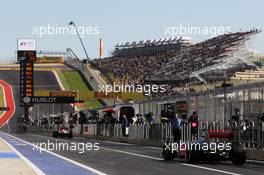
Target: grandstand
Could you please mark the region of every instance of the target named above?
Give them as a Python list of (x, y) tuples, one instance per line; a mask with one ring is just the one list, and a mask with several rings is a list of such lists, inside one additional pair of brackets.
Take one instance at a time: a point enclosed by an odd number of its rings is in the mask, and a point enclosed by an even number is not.
[[(251, 71), (252, 74), (247, 78), (258, 79), (262, 79), (263, 76), (257, 65), (251, 60), (252, 54), (244, 47), (246, 42), (253, 36), (262, 31), (254, 29), (249, 31), (243, 32), (228, 33), (194, 44), (184, 45), (184, 47), (178, 47), (178, 49), (169, 49), (163, 52), (150, 52), (148, 55), (136, 54), (140, 51), (128, 56), (114, 56), (102, 59), (96, 59), (90, 62), (92, 65), (106, 75), (112, 75), (114, 80), (124, 83), (141, 84), (147, 83), (162, 84), (166, 84), (167, 91), (162, 95), (171, 95), (195, 90), (186, 88), (188, 86), (198, 84), (205, 84), (214, 82), (234, 80), (244, 80)], [(120, 43), (116, 45), (120, 50), (139, 49), (151, 49), (153, 45), (157, 46), (162, 45), (159, 40), (150, 41), (130, 42)], [(172, 38), (166, 42), (162, 44), (166, 45), (171, 44)], [(183, 38), (176, 41), (179, 45)]]
[(181, 36), (183, 37), (176, 38), (178, 37), (170, 38), (163, 38), (152, 40), (147, 40), (135, 41), (120, 43), (116, 44), (115, 47), (113, 54), (114, 57), (123, 56), (147, 56), (159, 53), (162, 53), (167, 52), (171, 50), (179, 51), (180, 49), (185, 48), (191, 45), (191, 38)]
[(248, 80), (263, 81), (264, 79), (264, 68), (261, 68), (257, 70), (247, 70), (243, 72), (235, 72), (234, 77), (232, 77), (232, 80)]
[(107, 74), (113, 74), (115, 81), (117, 81), (125, 83), (142, 83), (142, 80), (144, 80), (146, 76), (151, 75), (153, 70), (158, 70), (164, 63), (168, 62), (169, 58), (173, 57), (176, 53), (175, 51), (169, 51), (164, 53), (160, 53), (148, 56), (134, 56), (114, 57), (110, 57), (102, 59), (99, 59), (91, 61), (91, 64), (96, 68), (102, 72), (100, 73)]
[[(240, 62), (244, 62), (244, 58), (246, 55), (242, 49), (246, 41), (250, 39), (250, 37), (260, 32), (260, 30), (255, 29), (246, 32), (242, 32), (230, 33), (218, 36), (204, 41), (190, 46), (180, 52), (176, 54), (176, 56), (170, 59), (166, 66), (161, 67), (159, 71), (156, 71), (152, 77), (154, 79), (160, 81), (168, 80), (173, 81), (173, 80), (177, 81), (195, 77), (195, 74), (198, 75), (218, 67), (224, 66), (235, 67), (233, 66), (228, 66), (232, 63)], [(245, 70), (249, 64), (245, 63)]]

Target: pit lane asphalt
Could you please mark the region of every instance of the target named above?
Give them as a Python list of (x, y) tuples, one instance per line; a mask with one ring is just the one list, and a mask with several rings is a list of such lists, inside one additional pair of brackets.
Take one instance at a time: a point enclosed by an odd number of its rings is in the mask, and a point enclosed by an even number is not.
[[(20, 95), (19, 88), (19, 71), (12, 70), (0, 70), (0, 78), (11, 85), (13, 90), (14, 98), (16, 106), (16, 110), (14, 116), (10, 119), (9, 124), (11, 128), (11, 131), (16, 126), (17, 122), (17, 117), (22, 117), (24, 113), (24, 108), (20, 107), (20, 98), (19, 93)], [(42, 89), (49, 90), (60, 90), (59, 84), (58, 83), (54, 75), (51, 71), (34, 71), (34, 81), (35, 89), (44, 90)], [(39, 106), (39, 113), (42, 114), (52, 114), (53, 112), (53, 105), (51, 104), (38, 104)], [(63, 111), (72, 112), (72, 107), (68, 104), (63, 104), (65, 105), (59, 104), (55, 104), (54, 107), (54, 114), (59, 113)]]
[(182, 174), (183, 175), (209, 175), (228, 174), (235, 175), (239, 174), (258, 175), (263, 174), (264, 170), (264, 164), (257, 164), (247, 163), (242, 166), (233, 166), (230, 162), (214, 163), (187, 164), (179, 160), (171, 161), (165, 161), (162, 159), (160, 154), (161, 150), (158, 148), (134, 145), (133, 144), (119, 143), (82, 138), (79, 137), (71, 139), (55, 139), (46, 135), (28, 134), (11, 134), (17, 137), (34, 144), (39, 143), (47, 143), (47, 141), (55, 143), (68, 143), (72, 142), (81, 143), (99, 143), (100, 147), (99, 151), (87, 151), (82, 154), (75, 151), (52, 151), (58, 154), (98, 170), (107, 174), (117, 175), (121, 175), (125, 174), (130, 175), (140, 174), (161, 175), (161, 174), (168, 175)]

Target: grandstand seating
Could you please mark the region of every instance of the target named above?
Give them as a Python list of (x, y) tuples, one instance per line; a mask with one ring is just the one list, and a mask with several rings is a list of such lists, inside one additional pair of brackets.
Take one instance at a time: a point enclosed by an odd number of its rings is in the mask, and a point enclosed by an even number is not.
[(92, 62), (95, 67), (99, 69), (103, 73), (107, 74), (108, 73), (112, 73), (120, 82), (135, 83), (139, 83), (147, 76), (153, 73), (151, 72), (157, 70), (162, 66), (162, 63), (164, 63), (168, 62), (169, 58), (173, 57), (176, 53), (174, 51), (170, 51), (165, 53), (148, 56), (144, 56), (124, 57), (112, 57), (101, 59), (93, 60)]
[(193, 45), (182, 51), (169, 61), (166, 66), (161, 67), (161, 69), (155, 73), (155, 76), (164, 79), (164, 78), (168, 79), (172, 79), (187, 78), (193, 72), (221, 62), (224, 58), (228, 57), (232, 57), (232, 55), (237, 51), (239, 51), (239, 47), (243, 46), (245, 42), (249, 39), (249, 37), (255, 34), (261, 32), (258, 30), (251, 30), (247, 32), (239, 32), (226, 34), (215, 37)]
[(150, 40), (134, 41), (130, 42), (118, 43), (115, 47), (113, 54), (114, 57), (135, 56), (149, 56), (170, 51), (171, 50), (176, 50), (178, 51), (183, 48), (187, 47), (191, 45), (191, 39), (188, 37), (180, 37), (178, 38), (166, 38), (162, 39)]
[(235, 76), (231, 78), (234, 80), (250, 80), (259, 81), (264, 80), (264, 68), (262, 68), (258, 70), (247, 70), (243, 72), (237, 72), (233, 75)]
[[(186, 84), (190, 78), (191, 73), (216, 65), (219, 65), (225, 61), (226, 63), (232, 65), (227, 60), (233, 60), (230, 58), (234, 57), (235, 53), (240, 51), (240, 46), (241, 48), (248, 39), (261, 31), (253, 29), (249, 31), (224, 34), (187, 47), (185, 47), (179, 50), (169, 50), (165, 52), (153, 54), (145, 56), (133, 55), (135, 56), (114, 56), (102, 59), (97, 59), (90, 61), (91, 64), (105, 74), (113, 74), (115, 78), (122, 82), (135, 84), (140, 83), (153, 82), (151, 83), (163, 82), (163, 84), (180, 81)], [(238, 71), (244, 72), (246, 73), (239, 73), (233, 78), (242, 77), (248, 73), (244, 70), (252, 69), (252, 65), (248, 65), (245, 63), (239, 63), (239, 65), (235, 64), (226, 71), (229, 77)], [(119, 44), (118, 47), (135, 47), (136, 44), (140, 45), (148, 43), (146, 40), (141, 42), (135, 42)], [(167, 89), (169, 93), (165, 94), (170, 96), (170, 93), (178, 93), (183, 90), (178, 91), (173, 85), (168, 85)], [(252, 78), (262, 78), (263, 76), (252, 71)], [(161, 42), (159, 39), (157, 43)]]

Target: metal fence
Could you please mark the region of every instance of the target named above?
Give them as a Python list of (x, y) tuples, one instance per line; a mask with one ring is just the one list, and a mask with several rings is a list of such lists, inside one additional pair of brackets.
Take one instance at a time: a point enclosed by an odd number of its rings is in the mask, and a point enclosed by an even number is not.
[(137, 102), (134, 106), (138, 106), (140, 114), (146, 114), (152, 112), (154, 116), (160, 116), (162, 111), (166, 111), (166, 105), (175, 105), (171, 109), (177, 111), (179, 107), (175, 104), (184, 102), (187, 104), (186, 109), (182, 109), (189, 117), (195, 111), (198, 115), (200, 120), (219, 121), (225, 121), (231, 119), (232, 116), (236, 114), (236, 110), (239, 110), (240, 116), (239, 114), (240, 120), (248, 119), (249, 120), (259, 121), (261, 117), (264, 118), (264, 82), (257, 82), (253, 83), (249, 83), (241, 85), (226, 87), (219, 88), (198, 92), (191, 92), (186, 94), (178, 95), (161, 96), (159, 97), (142, 99), (142, 100)]
[[(96, 124), (87, 124), (83, 125), (77, 124), (73, 125), (73, 130), (72, 128), (73, 135), (93, 136), (94, 137), (101, 136), (101, 137), (121, 139), (122, 138), (126, 138), (130, 140), (143, 141), (151, 141), (158, 142), (173, 141), (173, 130), (169, 122), (151, 125), (147, 124), (137, 124), (131, 125), (127, 128), (123, 128), (119, 123), (111, 124), (104, 124), (100, 123)], [(256, 123), (252, 121), (248, 123), (242, 122), (243, 123), (229, 122), (200, 122), (198, 126), (196, 138), (193, 138), (191, 131), (191, 127), (189, 123), (183, 123), (181, 130), (181, 141), (184, 142), (194, 139), (202, 137), (206, 137), (209, 131), (229, 131), (234, 133), (233, 141), (237, 140), (244, 145), (245, 149), (254, 149), (252, 150), (260, 149), (264, 150), (264, 122)], [(52, 132), (56, 126), (50, 125), (36, 125), (28, 127), (32, 131), (53, 133)], [(218, 142), (221, 140), (217, 137), (214, 142)], [(80, 128), (83, 127), (83, 129)]]

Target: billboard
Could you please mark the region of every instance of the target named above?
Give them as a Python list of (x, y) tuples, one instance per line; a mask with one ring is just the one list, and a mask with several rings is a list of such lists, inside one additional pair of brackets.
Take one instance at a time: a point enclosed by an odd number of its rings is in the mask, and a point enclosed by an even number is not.
[(36, 51), (37, 47), (36, 43), (36, 39), (29, 39), (23, 38), (19, 38), (17, 41), (17, 50), (20, 51)]
[(72, 97), (76, 98), (77, 96), (77, 92), (73, 91), (50, 91), (49, 94), (49, 96), (60, 97)]
[[(29, 61), (20, 61), (20, 99), (23, 99), (25, 97), (32, 97), (34, 94), (34, 89), (33, 84), (34, 86), (33, 79), (34, 79), (33, 76), (34, 69), (33, 62)], [(21, 100), (21, 106), (25, 105), (24, 104), (24, 101)], [(30, 105), (32, 105), (31, 103)]]
[[(36, 61), (36, 40), (34, 39), (28, 39), (22, 38), (17, 40), (17, 59), (20, 63), (20, 106), (30, 106), (34, 105), (32, 104), (30, 99), (34, 96), (34, 81), (33, 83), (34, 77), (34, 61)], [(26, 102), (29, 101), (28, 103)]]
[(94, 98), (99, 99), (115, 99), (119, 98), (120, 100), (121, 96), (121, 92), (111, 92), (107, 94), (105, 92), (101, 92), (95, 91), (94, 94)]
[(39, 96), (35, 97), (32, 97), (31, 99), (33, 104), (34, 103), (52, 103), (50, 104), (57, 103), (74, 103), (75, 101), (74, 97), (48, 97)]

